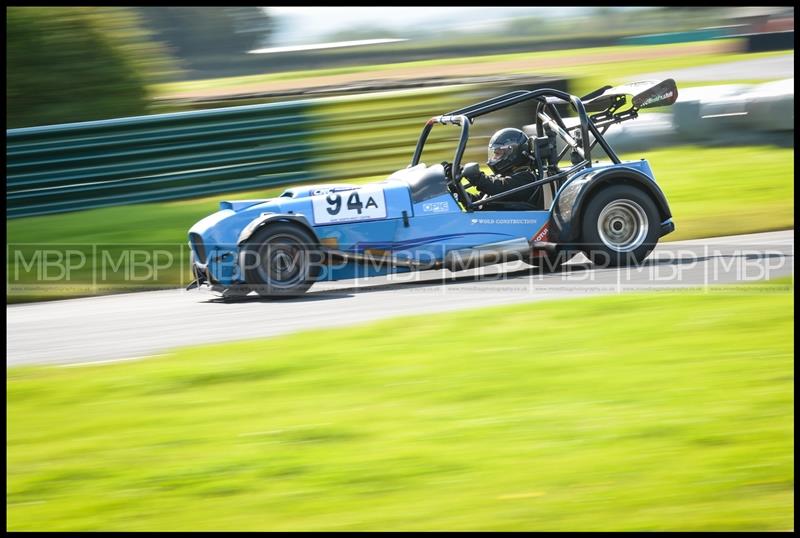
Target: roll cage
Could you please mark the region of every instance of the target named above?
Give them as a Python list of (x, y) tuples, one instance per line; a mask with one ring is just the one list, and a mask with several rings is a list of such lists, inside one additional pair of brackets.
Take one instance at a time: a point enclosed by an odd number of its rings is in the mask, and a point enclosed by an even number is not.
[[(633, 84), (650, 84), (634, 97), (632, 107), (622, 112), (617, 112), (626, 102), (625, 94), (630, 94), (628, 86), (624, 87), (626, 93), (615, 92), (611, 86), (605, 86), (581, 98), (556, 89), (518, 90), (499, 96), (429, 119), (426, 123), (418, 140), (411, 164), (415, 166), (419, 163), (426, 141), (434, 125), (457, 125), (462, 127), (448, 182), (455, 196), (467, 211), (473, 211), (488, 203), (500, 200), (516, 193), (561, 180), (591, 166), (591, 151), (597, 143), (615, 165), (621, 161), (603, 136), (611, 124), (635, 118), (640, 107), (670, 105), (677, 97), (677, 90), (672, 79), (658, 83), (645, 82)], [(537, 137), (557, 135), (566, 143), (566, 147), (545, 163), (538, 154), (534, 156), (539, 170), (533, 170), (536, 181), (498, 194), (473, 201), (461, 182), (462, 172), (461, 162), (468, 141), (470, 125), (479, 117), (529, 100), (537, 100), (535, 113)], [(579, 123), (570, 127), (566, 126), (556, 105), (567, 103), (577, 112)], [(574, 156), (572, 166), (563, 170), (557, 165), (571, 148)], [(587, 109), (599, 111), (590, 117)]]

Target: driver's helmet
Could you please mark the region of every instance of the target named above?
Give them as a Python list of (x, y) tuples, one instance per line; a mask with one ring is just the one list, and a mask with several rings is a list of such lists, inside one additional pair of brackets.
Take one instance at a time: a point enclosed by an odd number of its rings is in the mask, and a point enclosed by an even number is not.
[(527, 135), (521, 130), (514, 128), (505, 128), (495, 133), (490, 140), (488, 147), (488, 159), (487, 164), (495, 174), (504, 174), (510, 172), (516, 167), (524, 165), (528, 163), (528, 157), (522, 153), (527, 150), (529, 140)]

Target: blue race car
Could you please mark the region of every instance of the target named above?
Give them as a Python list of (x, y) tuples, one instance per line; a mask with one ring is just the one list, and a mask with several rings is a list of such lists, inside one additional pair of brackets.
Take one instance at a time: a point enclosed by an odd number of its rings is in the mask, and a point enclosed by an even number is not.
[[(220, 202), (220, 210), (197, 222), (189, 231), (194, 280), (187, 289), (205, 285), (227, 297), (246, 295), (253, 291), (270, 298), (300, 295), (317, 280), (337, 280), (439, 268), (455, 271), (517, 259), (553, 270), (580, 251), (598, 266), (621, 266), (641, 263), (652, 251), (660, 237), (674, 230), (670, 210), (646, 160), (621, 162), (603, 136), (610, 125), (636, 117), (638, 109), (672, 104), (678, 98), (675, 82), (671, 79), (659, 82), (647, 81), (614, 88), (607, 86), (580, 98), (555, 89), (519, 90), (427, 120), (410, 164), (380, 182), (363, 185), (334, 184), (292, 187), (273, 199)], [(530, 181), (495, 194), (476, 191), (470, 179), (480, 176), (477, 163), (461, 165), (471, 126), (478, 117), (527, 101), (535, 107), (535, 131), (525, 148)], [(419, 161), (429, 134), (435, 125), (459, 126), (461, 135), (452, 161), (428, 166)], [(571, 107), (577, 116), (568, 127), (557, 107)], [(599, 145), (609, 160), (602, 164), (590, 158), (595, 145)], [(558, 166), (569, 155), (568, 167)]]

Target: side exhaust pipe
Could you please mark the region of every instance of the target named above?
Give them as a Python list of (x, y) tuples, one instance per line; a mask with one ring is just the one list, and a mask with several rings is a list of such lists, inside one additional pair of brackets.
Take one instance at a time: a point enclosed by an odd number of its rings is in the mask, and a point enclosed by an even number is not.
[(400, 259), (390, 256), (385, 256), (346, 252), (332, 249), (325, 249), (326, 256), (362, 263), (383, 264), (391, 266), (406, 267), (412, 270), (425, 270), (446, 268), (452, 271), (460, 271), (488, 265), (526, 259), (530, 257), (533, 252), (543, 250), (554, 253), (556, 247), (555, 243), (540, 241), (530, 241), (523, 237), (515, 239), (483, 245), (467, 249), (454, 250), (447, 253), (441, 262), (427, 263), (410, 260)]
[(524, 237), (511, 240), (483, 245), (474, 248), (451, 251), (446, 254), (442, 265), (451, 271), (458, 271), (510, 261), (521, 260), (529, 256), (531, 252), (531, 244)]
[(407, 267), (414, 270), (430, 269), (433, 267), (429, 264), (422, 263), (412, 260), (408, 260), (396, 258), (391, 256), (371, 255), (367, 254), (346, 252), (333, 249), (327, 249), (323, 252), (329, 257), (342, 259), (349, 261), (364, 263), (369, 263), (377, 265), (384, 265), (402, 267)]

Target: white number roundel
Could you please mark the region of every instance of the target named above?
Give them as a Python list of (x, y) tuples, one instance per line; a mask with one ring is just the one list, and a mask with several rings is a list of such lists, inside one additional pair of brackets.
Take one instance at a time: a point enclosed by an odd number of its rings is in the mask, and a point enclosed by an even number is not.
[(377, 186), (369, 186), (359, 189), (331, 192), (311, 197), (315, 224), (327, 224), (344, 222), (386, 219), (387, 211), (383, 189)]

